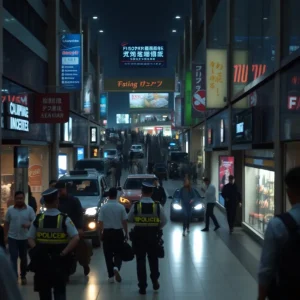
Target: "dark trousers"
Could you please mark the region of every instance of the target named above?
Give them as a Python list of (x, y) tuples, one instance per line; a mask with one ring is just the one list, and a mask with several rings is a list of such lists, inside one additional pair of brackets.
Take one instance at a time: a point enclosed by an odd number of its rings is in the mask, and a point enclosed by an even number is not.
[(148, 261), (150, 269), (150, 277), (152, 281), (153, 282), (157, 281), (160, 275), (159, 270), (159, 261), (157, 255), (156, 246), (156, 242), (151, 242), (143, 241), (143, 243), (138, 243), (134, 248), (136, 256), (138, 284), (139, 288), (147, 288), (147, 280), (146, 261), (146, 257), (148, 254)]
[(121, 185), (121, 181), (120, 183), (121, 176), (119, 177), (120, 176), (116, 176), (116, 187), (120, 187)]
[[(66, 286), (61, 286), (59, 287), (55, 287), (53, 288), (53, 292), (54, 300), (66, 300)], [(52, 300), (52, 289), (50, 288), (48, 289), (47, 289), (39, 291), (39, 294), (40, 300)]]
[(227, 219), (230, 231), (231, 230), (233, 230), (235, 223), (236, 213), (237, 207), (235, 203), (227, 203), (226, 208), (227, 215)]
[(183, 231), (187, 230), (185, 229), (189, 230), (191, 217), (192, 211), (191, 207), (189, 204), (188, 206), (184, 206), (182, 207), (183, 219)]
[(113, 277), (114, 275), (114, 267), (118, 268), (119, 271), (121, 269), (122, 261), (120, 254), (123, 248), (124, 238), (123, 230), (121, 229), (117, 230), (113, 229), (104, 229), (103, 236), (103, 249), (109, 278)]
[(205, 228), (209, 228), (210, 221), (210, 217), (213, 221), (216, 228), (217, 226), (218, 228), (219, 224), (214, 214), (214, 211), (215, 203), (207, 203), (206, 210), (206, 224)]
[(27, 253), (28, 243), (27, 239), (25, 240), (17, 240), (12, 238), (8, 238), (8, 242), (10, 258), (12, 265), (13, 268), (17, 277), (18, 277), (18, 268), (17, 261), (18, 263), (18, 258), (20, 258), (20, 272), (21, 278), (25, 278), (26, 277), (27, 269)]

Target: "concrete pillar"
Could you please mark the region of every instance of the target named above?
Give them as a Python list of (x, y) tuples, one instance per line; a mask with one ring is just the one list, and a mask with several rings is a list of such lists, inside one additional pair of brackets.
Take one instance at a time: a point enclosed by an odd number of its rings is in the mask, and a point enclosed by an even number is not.
[[(59, 62), (58, 58), (59, 44), (59, 40), (60, 36), (59, 31), (59, 25), (60, 13), (59, 6), (60, 0), (53, 0), (48, 2), (47, 10), (48, 20), (47, 40), (48, 56), (48, 92), (52, 93), (56, 93), (59, 85)], [(58, 157), (59, 153), (60, 131), (60, 124), (54, 124), (53, 133), (53, 142), (51, 146), (50, 153), (50, 179), (57, 179), (58, 175)]]
[[(0, 98), (1, 96), (2, 84), (3, 66), (3, 22), (0, 22)], [(1, 124), (0, 129), (0, 149), (2, 149), (2, 105), (0, 105)], [(0, 20), (3, 20), (3, 8), (2, 10), (3, 5), (3, 1), (1, 0), (0, 1)], [(0, 177), (2, 173), (1, 170), (1, 157), (2, 151), (0, 151)], [(1, 216), (2, 216), (1, 213), (2, 209), (1, 204), (2, 202), (0, 201), (0, 222), (2, 221)], [(0, 199), (2, 198), (1, 192), (1, 188), (0, 191)]]
[(101, 94), (100, 85), (100, 71), (101, 73), (100, 66), (100, 52), (99, 45), (100, 47), (99, 41), (97, 38), (95, 47), (96, 51), (96, 71), (95, 69), (96, 74), (95, 78), (96, 82), (96, 91), (95, 89), (96, 105), (95, 104), (96, 109), (95, 118), (96, 122), (100, 123), (100, 92)]

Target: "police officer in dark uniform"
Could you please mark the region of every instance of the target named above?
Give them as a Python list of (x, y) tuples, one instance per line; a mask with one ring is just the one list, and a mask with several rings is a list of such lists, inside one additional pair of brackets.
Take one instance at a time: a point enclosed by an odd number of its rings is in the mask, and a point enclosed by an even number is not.
[(151, 274), (150, 275), (154, 290), (158, 290), (160, 286), (158, 280), (160, 275), (159, 270), (159, 260), (158, 262), (159, 253), (158, 253), (161, 228), (163, 228), (167, 222), (167, 219), (162, 206), (158, 203), (153, 201), (151, 197), (152, 196), (154, 185), (147, 183), (142, 183), (142, 199), (132, 207), (128, 215), (128, 221), (136, 223), (135, 225), (132, 237), (132, 244), (136, 256), (139, 293), (143, 295), (146, 294), (147, 283), (146, 262), (146, 257), (148, 254), (148, 260)]
[(31, 248), (30, 252), (31, 262), (29, 266), (30, 271), (35, 272), (34, 281), (34, 290), (39, 292), (40, 300), (52, 300), (52, 288), (55, 300), (66, 300), (66, 285), (69, 272), (70, 260), (70, 253), (77, 245), (79, 241), (79, 237), (77, 229), (69, 217), (58, 210), (58, 189), (51, 188), (42, 193), (47, 211), (38, 215), (32, 224), (28, 233), (28, 241)]

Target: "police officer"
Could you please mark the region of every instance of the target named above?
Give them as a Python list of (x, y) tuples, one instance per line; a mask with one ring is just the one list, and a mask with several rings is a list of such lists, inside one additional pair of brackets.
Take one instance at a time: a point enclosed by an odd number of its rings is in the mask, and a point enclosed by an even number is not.
[(28, 241), (31, 248), (30, 252), (31, 260), (29, 267), (30, 270), (35, 273), (34, 280), (34, 290), (39, 292), (40, 300), (47, 300), (52, 299), (52, 288), (55, 300), (66, 300), (66, 285), (69, 272), (69, 260), (71, 251), (76, 247), (79, 241), (79, 237), (77, 229), (69, 217), (58, 210), (58, 189), (51, 188), (42, 193), (47, 211), (38, 215), (32, 224), (28, 233)]
[(160, 275), (159, 271), (158, 250), (159, 233), (167, 222), (167, 219), (162, 206), (158, 203), (153, 201), (151, 198), (154, 186), (148, 183), (142, 183), (142, 199), (132, 207), (128, 215), (128, 221), (135, 223), (134, 232), (132, 240), (133, 247), (136, 255), (138, 284), (139, 288), (139, 293), (143, 295), (146, 294), (147, 283), (146, 264), (146, 255), (148, 255), (149, 266), (151, 274), (150, 275), (154, 290), (158, 290), (160, 287), (158, 280)]

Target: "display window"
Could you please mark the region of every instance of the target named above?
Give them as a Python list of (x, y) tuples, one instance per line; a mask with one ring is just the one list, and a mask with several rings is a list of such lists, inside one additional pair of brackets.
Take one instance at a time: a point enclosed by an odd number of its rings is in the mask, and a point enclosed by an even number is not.
[(274, 204), (274, 188), (275, 172), (270, 170), (262, 169), (254, 167), (246, 166), (245, 170), (245, 223), (247, 224), (260, 234), (263, 235), (266, 229), (266, 226), (270, 219), (274, 217), (274, 213), (275, 209)]
[[(36, 200), (38, 205), (41, 197), (41, 192), (48, 187), (49, 179), (49, 151), (47, 146), (43, 146), (39, 147), (37, 146), (33, 147), (29, 146), (29, 157), (28, 180), (28, 184), (30, 187), (33, 196)], [(14, 163), (13, 150), (14, 146), (2, 146), (1, 161), (1, 206), (1, 220), (4, 216), (8, 207), (13, 204), (14, 198)]]

